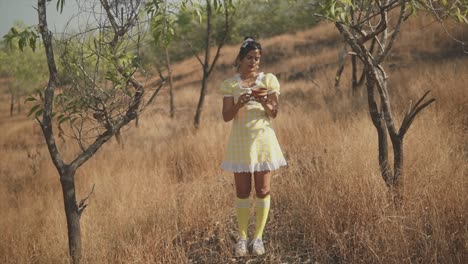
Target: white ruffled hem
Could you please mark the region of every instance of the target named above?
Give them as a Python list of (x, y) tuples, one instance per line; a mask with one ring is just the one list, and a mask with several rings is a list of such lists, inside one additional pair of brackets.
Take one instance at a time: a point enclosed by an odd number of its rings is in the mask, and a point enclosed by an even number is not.
[(254, 173), (252, 172), (259, 171), (272, 171), (277, 169), (281, 167), (282, 166), (286, 166), (287, 164), (286, 160), (284, 159), (274, 161), (270, 162), (264, 162), (253, 164), (235, 164), (227, 162), (223, 162), (220, 167), (224, 170), (227, 171), (236, 173), (247, 172)]

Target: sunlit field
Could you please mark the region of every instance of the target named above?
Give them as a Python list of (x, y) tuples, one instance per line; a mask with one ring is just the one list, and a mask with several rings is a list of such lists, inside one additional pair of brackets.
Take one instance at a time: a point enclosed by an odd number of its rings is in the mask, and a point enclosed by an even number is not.
[[(411, 99), (416, 102), (428, 89), (437, 101), (420, 113), (405, 137), (404, 205), (398, 209), (394, 208), (378, 168), (377, 134), (368, 113), (365, 87), (361, 87), (361, 96), (351, 96), (351, 65), (348, 57), (339, 90), (333, 88), (339, 52), (344, 45), (334, 26), (324, 24), (306, 31), (259, 40), (264, 48), (262, 71), (275, 73), (281, 82), (280, 113), (274, 122), (277, 135), (289, 165), (273, 173), (271, 210), (264, 236), (267, 255), (260, 257), (234, 258), (233, 247), (236, 237), (233, 175), (219, 170), (231, 124), (223, 122), (221, 114), (222, 98), (218, 88), (222, 80), (234, 74), (233, 63), (238, 51), (238, 45), (224, 47), (219, 63), (210, 80), (200, 128), (193, 129), (193, 119), (199, 94), (201, 68), (195, 57), (173, 66), (175, 77), (175, 119), (169, 118), (169, 96), (166, 88), (142, 114), (138, 128), (133, 124), (122, 133), (123, 147), (114, 138), (78, 171), (76, 177), (78, 200), (87, 196), (94, 184), (95, 189), (81, 218), (84, 263), (466, 263), (468, 255), (468, 56), (437, 24), (420, 17), (406, 23), (385, 66), (389, 79), (393, 111), (399, 125)], [(68, 240), (62, 193), (58, 174), (50, 159), (39, 126), (26, 117), (27, 107), (13, 117), (9, 117), (9, 97), (5, 91), (0, 106), (1, 149), (0, 156), (0, 263), (68, 263)], [(71, 138), (64, 142), (59, 139), (60, 148), (69, 159), (78, 151)], [(468, 38), (467, 28), (453, 30), (455, 36)], [(155, 78), (148, 78), (144, 83), (154, 86)]]

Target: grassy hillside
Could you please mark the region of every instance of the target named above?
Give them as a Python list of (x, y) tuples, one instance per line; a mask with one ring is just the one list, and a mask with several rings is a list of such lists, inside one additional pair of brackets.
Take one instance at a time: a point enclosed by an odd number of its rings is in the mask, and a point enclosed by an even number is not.
[[(221, 81), (234, 73), (233, 62), (239, 46), (226, 47), (210, 81), (200, 129), (194, 130), (192, 124), (198, 98), (201, 73), (197, 60), (193, 58), (174, 66), (176, 117), (170, 120), (168, 94), (164, 90), (142, 117), (138, 128), (133, 126), (122, 134), (125, 144), (124, 150), (114, 140), (105, 146), (79, 170), (76, 177), (78, 198), (85, 197), (94, 183), (95, 191), (81, 220), (84, 263), (410, 263), (461, 263), (468, 258), (467, 164), (468, 156), (468, 56), (436, 24), (419, 17), (404, 25), (399, 40), (385, 66), (388, 72), (394, 113), (400, 122), (410, 100), (416, 100), (428, 89), (437, 101), (419, 115), (405, 138), (405, 206), (399, 210), (393, 209), (378, 168), (376, 132), (368, 115), (364, 89), (361, 98), (351, 99), (349, 60), (338, 92), (333, 87), (339, 50), (344, 46), (333, 25), (322, 25), (299, 33), (260, 40), (264, 46), (263, 71), (276, 73), (281, 83), (280, 114), (274, 122), (279, 141), (288, 159), (289, 166), (273, 173), (272, 208), (265, 232), (265, 240), (268, 254), (260, 258), (234, 259), (232, 248), (235, 238), (234, 191), (233, 176), (219, 169), (230, 128), (221, 118), (221, 94), (217, 91)], [(8, 96), (2, 96), (0, 106), (1, 150), (0, 183), (0, 263), (67, 263), (67, 245), (66, 224), (59, 178), (49, 158), (39, 127), (22, 115), (9, 117)], [(69, 158), (78, 149), (70, 143), (60, 142), (60, 148)], [(453, 33), (466, 39), (468, 31), (457, 29)], [(157, 79), (147, 79), (148, 86)]]

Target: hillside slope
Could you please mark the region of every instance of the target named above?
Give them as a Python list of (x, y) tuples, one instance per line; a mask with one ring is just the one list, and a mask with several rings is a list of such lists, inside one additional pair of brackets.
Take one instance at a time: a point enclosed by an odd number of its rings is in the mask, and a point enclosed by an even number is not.
[[(348, 60), (339, 91), (333, 88), (339, 52), (343, 44), (333, 25), (323, 24), (306, 31), (260, 40), (264, 49), (262, 71), (275, 73), (281, 82), (280, 113), (274, 122), (277, 135), (288, 160), (288, 167), (273, 173), (272, 208), (265, 233), (267, 256), (256, 258), (234, 259), (232, 248), (236, 233), (233, 205), (234, 190), (232, 175), (219, 170), (230, 126), (221, 119), (221, 98), (218, 88), (223, 79), (235, 74), (233, 65), (239, 46), (225, 47), (210, 81), (200, 129), (194, 130), (192, 124), (199, 93), (201, 69), (195, 57), (174, 66), (176, 115), (174, 119), (169, 118), (168, 90), (163, 90), (154, 103), (143, 113), (138, 129), (134, 125), (122, 133), (125, 144), (123, 150), (113, 139), (79, 170), (76, 177), (78, 199), (86, 196), (93, 184), (97, 187), (82, 218), (83, 259), (85, 263), (460, 263), (468, 257), (466, 174), (468, 154), (468, 55), (435, 24), (421, 17), (404, 24), (400, 38), (386, 64), (395, 117), (400, 119), (410, 100), (416, 100), (428, 89), (437, 101), (418, 116), (405, 139), (405, 206), (399, 210), (393, 209), (378, 168), (377, 137), (368, 113), (364, 90), (356, 99), (350, 95), (350, 64)], [(67, 259), (66, 227), (61, 190), (58, 175), (51, 163), (38, 126), (23, 115), (9, 116), (7, 97), (2, 97), (0, 107), (1, 150), (0, 185), (1, 230), (0, 263), (65, 263)], [(71, 141), (58, 143), (68, 159), (77, 150)], [(468, 29), (456, 29), (453, 33), (460, 37), (468, 37)], [(150, 87), (157, 81), (157, 77), (144, 80)]]

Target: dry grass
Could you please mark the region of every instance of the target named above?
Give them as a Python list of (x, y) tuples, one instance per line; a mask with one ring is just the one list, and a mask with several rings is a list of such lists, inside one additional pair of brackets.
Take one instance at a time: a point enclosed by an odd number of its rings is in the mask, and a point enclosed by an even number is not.
[[(168, 98), (165, 91), (144, 115), (139, 128), (132, 127), (124, 133), (125, 149), (121, 149), (113, 139), (78, 171), (76, 179), (78, 197), (84, 197), (94, 183), (97, 187), (81, 220), (84, 263), (307, 263), (462, 263), (468, 259), (467, 162), (468, 136), (468, 58), (456, 49), (435, 24), (420, 30), (406, 28), (387, 65), (396, 118), (400, 118), (409, 100), (416, 99), (429, 88), (438, 101), (417, 117), (405, 140), (405, 206), (398, 211), (392, 207), (377, 166), (377, 138), (368, 114), (364, 98), (350, 99), (347, 87), (339, 94), (332, 89), (338, 49), (342, 47), (335, 29), (328, 24), (296, 34), (280, 36), (263, 41), (266, 59), (270, 62), (264, 70), (277, 73), (282, 84), (281, 112), (275, 123), (278, 138), (288, 159), (289, 166), (274, 173), (272, 192), (272, 209), (265, 233), (268, 254), (261, 258), (234, 259), (232, 249), (235, 233), (235, 220), (233, 206), (234, 190), (232, 176), (219, 169), (230, 127), (221, 120), (221, 100), (217, 88), (221, 80), (232, 73), (231, 65), (238, 47), (225, 47), (219, 66), (210, 82), (201, 127), (197, 132), (191, 127), (198, 96), (199, 67), (194, 58), (173, 67), (179, 77), (176, 83), (176, 119), (168, 118)], [(22, 116), (8, 118), (7, 97), (2, 97), (0, 117), (1, 136), (0, 197), (0, 263), (67, 263), (66, 224), (58, 175), (51, 163), (38, 127)], [(423, 18), (409, 22), (405, 27), (416, 27), (426, 23)], [(68, 157), (73, 155), (74, 147), (61, 145)], [(341, 86), (346, 87), (350, 82), (348, 68)]]

